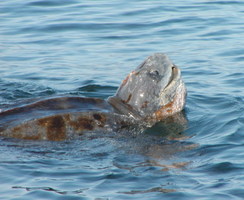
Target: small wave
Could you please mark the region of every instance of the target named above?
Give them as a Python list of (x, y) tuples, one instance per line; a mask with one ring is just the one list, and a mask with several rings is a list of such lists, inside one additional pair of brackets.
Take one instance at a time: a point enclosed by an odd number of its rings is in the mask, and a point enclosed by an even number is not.
[(25, 99), (42, 97), (47, 96), (53, 95), (57, 92), (55, 90), (51, 88), (33, 84), (30, 83), (26, 84), (27, 83), (10, 82), (0, 81), (0, 105), (10, 104), (11, 103)]
[(30, 6), (43, 7), (51, 7), (66, 6), (72, 4), (77, 3), (76, 1), (72, 0), (67, 1), (61, 0), (51, 0), (53, 1), (47, 0), (42, 0), (38, 1), (33, 1), (29, 3), (26, 4), (26, 6)]
[(70, 93), (70, 94), (74, 94), (79, 95), (90, 97), (105, 98), (109, 97), (114, 95), (116, 90), (117, 90), (117, 87), (110, 86), (106, 86), (95, 84), (89, 84), (78, 88)]

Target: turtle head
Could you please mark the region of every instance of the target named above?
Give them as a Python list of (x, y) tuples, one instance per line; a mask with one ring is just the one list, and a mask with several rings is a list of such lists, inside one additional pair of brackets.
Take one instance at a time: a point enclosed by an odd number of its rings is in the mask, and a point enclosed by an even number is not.
[(173, 64), (165, 54), (160, 53), (156, 53), (148, 58), (125, 78), (114, 96), (108, 99), (109, 103), (120, 113), (131, 116), (137, 119), (146, 118), (154, 118), (160, 120), (179, 112), (184, 108), (186, 95), (186, 89), (184, 83), (181, 78), (181, 74), (179, 68)]

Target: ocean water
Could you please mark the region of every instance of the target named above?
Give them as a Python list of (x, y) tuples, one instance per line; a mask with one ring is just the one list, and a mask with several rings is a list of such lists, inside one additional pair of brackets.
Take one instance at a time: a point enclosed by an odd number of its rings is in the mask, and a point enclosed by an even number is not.
[(59, 142), (39, 141), (27, 141), (5, 138), (0, 138), (0, 199), (22, 200), (29, 199), (51, 199), (55, 200), (68, 199), (101, 200), (122, 199), (187, 199), (244, 199), (244, 54), (244, 2), (240, 0), (186, 0), (166, 1), (154, 0), (150, 1), (138, 0), (131, 1), (79, 0), (13, 0), (0, 2), (0, 110), (31, 99), (62, 95), (106, 98), (114, 94), (122, 79), (148, 56), (156, 52), (165, 52), (180, 69), (188, 90), (187, 102), (185, 111), (188, 121), (187, 128), (178, 135), (177, 140), (166, 137), (159, 127), (148, 134), (120, 137), (111, 137), (105, 134), (92, 139)]

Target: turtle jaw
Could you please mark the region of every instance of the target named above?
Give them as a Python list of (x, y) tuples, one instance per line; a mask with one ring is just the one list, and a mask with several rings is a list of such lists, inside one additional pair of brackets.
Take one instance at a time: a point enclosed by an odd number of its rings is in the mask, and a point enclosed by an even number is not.
[(165, 88), (165, 89), (171, 85), (174, 80), (178, 78), (180, 71), (174, 64), (172, 67), (172, 69), (171, 76), (168, 83)]
[(171, 76), (169, 81), (167, 85), (161, 90), (159, 95), (160, 101), (159, 106), (163, 106), (169, 103), (170, 102), (172, 102), (174, 97), (176, 93), (176, 90), (178, 86), (180, 81), (181, 81), (181, 74), (180, 70), (177, 66), (173, 65), (172, 68)]
[(187, 91), (184, 83), (181, 77), (181, 73), (179, 68), (174, 65), (172, 68), (172, 76), (171, 80), (167, 86), (160, 92), (160, 102), (157, 110), (153, 113), (152, 117), (158, 119), (156, 120), (161, 120), (169, 116), (171, 116), (177, 113), (178, 113), (184, 109), (186, 99)]

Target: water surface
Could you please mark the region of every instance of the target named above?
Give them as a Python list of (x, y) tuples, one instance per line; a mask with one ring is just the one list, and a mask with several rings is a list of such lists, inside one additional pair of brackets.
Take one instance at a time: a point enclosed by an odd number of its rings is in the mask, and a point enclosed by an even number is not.
[(0, 199), (151, 199), (244, 199), (244, 155), (243, 151), (244, 143), (244, 66), (244, 2), (236, 0), (211, 0), (162, 2), (158, 0), (148, 1), (110, 1), (50, 0), (28, 1), (14, 0), (0, 2), (0, 108), (3, 109), (30, 99), (50, 96), (67, 95), (106, 98), (114, 94), (122, 79), (148, 56), (155, 52), (166, 52), (176, 65), (180, 66), (188, 91), (186, 114), (188, 121), (188, 128), (175, 138), (181, 140), (174, 140), (158, 128), (150, 130), (151, 134), (119, 136), (102, 134), (98, 137), (75, 141), (54, 142), (40, 141), (26, 141), (4, 138), (0, 138)]

